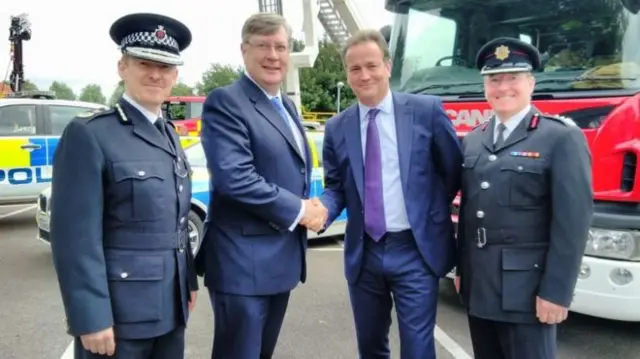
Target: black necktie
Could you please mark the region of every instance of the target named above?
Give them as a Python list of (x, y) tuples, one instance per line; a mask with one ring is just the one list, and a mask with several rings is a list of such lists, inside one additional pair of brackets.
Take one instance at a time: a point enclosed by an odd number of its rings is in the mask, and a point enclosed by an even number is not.
[(164, 121), (163, 119), (159, 117), (155, 122), (154, 124), (156, 128), (160, 131), (161, 134), (166, 140), (167, 136), (166, 129), (164, 125)]
[(504, 131), (506, 130), (506, 126), (502, 123), (501, 122), (498, 126), (498, 132), (497, 139), (494, 145), (494, 150), (496, 150), (500, 148), (504, 145)]

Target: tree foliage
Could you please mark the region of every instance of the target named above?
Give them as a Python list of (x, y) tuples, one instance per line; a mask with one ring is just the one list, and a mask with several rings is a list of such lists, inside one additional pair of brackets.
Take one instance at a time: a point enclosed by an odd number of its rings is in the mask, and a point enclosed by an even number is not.
[(346, 83), (346, 75), (338, 46), (326, 40), (319, 42), (319, 52), (313, 67), (300, 69), (300, 76), (301, 100), (303, 106), (310, 111), (315, 112), (336, 112), (336, 108), (338, 91), (338, 83), (342, 82), (346, 85), (341, 89), (340, 98), (340, 109), (342, 110), (352, 104), (355, 98), (353, 93)]
[(216, 88), (230, 84), (238, 78), (242, 73), (244, 71), (242, 67), (234, 67), (230, 65), (225, 65), (217, 63), (212, 63), (209, 68), (203, 73), (201, 81), (196, 86), (198, 95), (205, 96), (211, 91)]
[(100, 104), (106, 104), (106, 99), (102, 92), (100, 85), (94, 84), (88, 84), (82, 89), (80, 94), (78, 98), (81, 101), (90, 102)]
[(73, 91), (71, 87), (66, 84), (65, 82), (55, 81), (50, 85), (49, 90), (56, 94), (56, 98), (60, 99), (69, 100), (75, 100), (76, 96)]

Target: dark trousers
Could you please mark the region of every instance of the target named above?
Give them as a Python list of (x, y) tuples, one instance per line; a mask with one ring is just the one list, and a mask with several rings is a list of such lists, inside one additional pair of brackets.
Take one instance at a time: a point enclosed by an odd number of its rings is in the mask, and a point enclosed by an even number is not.
[(213, 347), (211, 359), (265, 359), (272, 358), (283, 322), (290, 296), (289, 292), (274, 295), (262, 296), (247, 296), (226, 294), (209, 290), (214, 313), (214, 334)]
[(527, 324), (500, 322), (469, 316), (469, 325), (475, 359), (556, 359), (556, 332), (557, 326), (539, 323)]
[(85, 350), (81, 342), (80, 338), (75, 338), (75, 359), (183, 359), (185, 348), (184, 340), (186, 327), (182, 326), (162, 336), (149, 339), (116, 339), (115, 355), (111, 356), (94, 354), (89, 351)]
[(388, 233), (377, 243), (365, 235), (365, 251), (363, 257), (363, 268), (357, 283), (348, 287), (355, 323), (360, 359), (389, 359), (390, 355), (388, 336), (390, 328), (392, 307), (395, 302), (398, 321), (402, 359), (436, 359), (433, 333), (436, 315), (439, 280), (428, 268), (419, 252), (411, 231)]

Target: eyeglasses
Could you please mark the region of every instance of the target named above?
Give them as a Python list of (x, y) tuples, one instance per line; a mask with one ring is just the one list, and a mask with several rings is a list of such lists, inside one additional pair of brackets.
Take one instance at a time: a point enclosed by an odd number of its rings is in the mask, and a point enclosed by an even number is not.
[(286, 53), (290, 50), (288, 45), (280, 44), (271, 45), (271, 44), (264, 42), (250, 43), (252, 42), (246, 42), (247, 44), (256, 49), (260, 52), (270, 52), (272, 48), (273, 50), (274, 48), (277, 53), (282, 54)]

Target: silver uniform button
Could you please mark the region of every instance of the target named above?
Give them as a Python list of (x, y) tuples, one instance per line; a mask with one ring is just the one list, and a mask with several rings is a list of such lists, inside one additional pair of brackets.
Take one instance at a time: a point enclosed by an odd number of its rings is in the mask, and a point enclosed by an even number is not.
[(481, 188), (483, 189), (486, 189), (490, 187), (490, 184), (489, 183), (485, 181), (486, 182), (482, 182), (481, 184)]
[(128, 273), (126, 272), (122, 272), (120, 276), (124, 279), (128, 277)]
[(144, 176), (145, 175), (145, 171), (139, 171), (138, 174), (140, 176)]
[(479, 212), (478, 210), (476, 214), (477, 218), (483, 218), (484, 216), (484, 212), (480, 210)]
[(182, 216), (179, 221), (180, 224), (183, 224), (185, 220), (184, 216), (183, 218)]
[(523, 166), (519, 166), (517, 167), (518, 171), (522, 171), (523, 170)]
[(183, 185), (179, 185), (179, 189), (178, 187), (179, 192), (182, 192), (183, 188)]
[(497, 158), (497, 156), (492, 154), (493, 155), (491, 155), (488, 157), (489, 161), (495, 161)]

